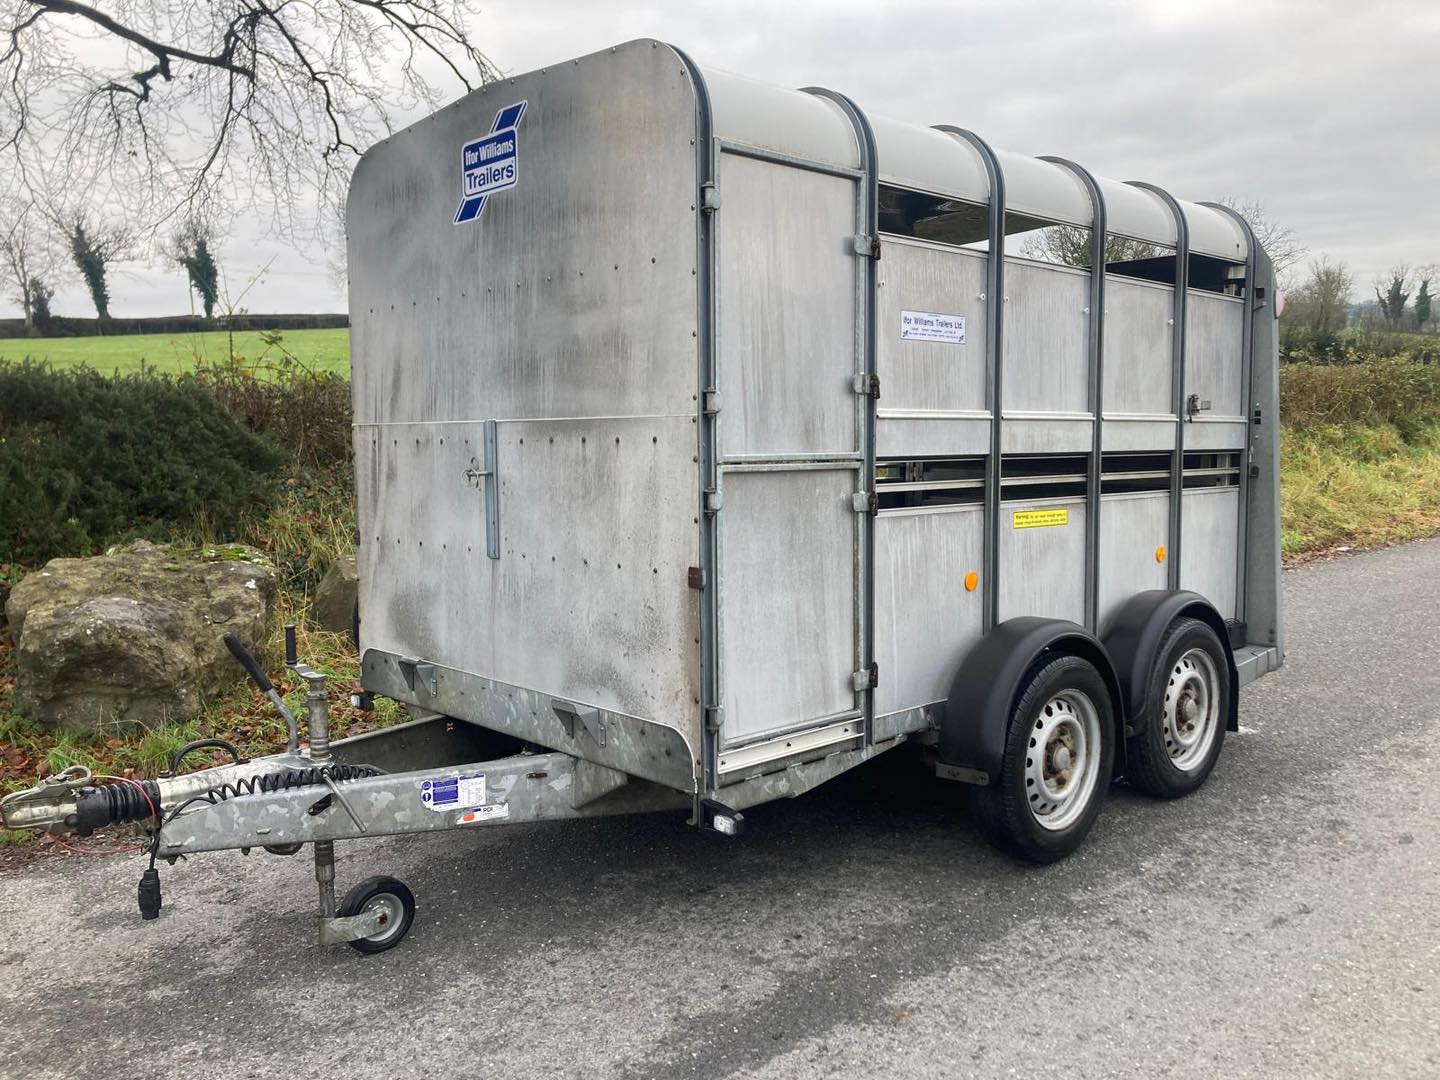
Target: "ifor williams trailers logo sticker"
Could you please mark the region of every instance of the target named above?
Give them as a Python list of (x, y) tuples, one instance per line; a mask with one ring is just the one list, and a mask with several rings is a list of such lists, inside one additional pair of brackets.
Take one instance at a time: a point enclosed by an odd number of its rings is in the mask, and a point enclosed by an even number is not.
[(528, 103), (523, 101), (500, 110), (488, 135), (464, 144), (461, 153), (462, 185), (462, 200), (455, 215), (454, 224), (459, 225), (479, 218), (490, 195), (515, 187), (518, 182), (518, 126)]

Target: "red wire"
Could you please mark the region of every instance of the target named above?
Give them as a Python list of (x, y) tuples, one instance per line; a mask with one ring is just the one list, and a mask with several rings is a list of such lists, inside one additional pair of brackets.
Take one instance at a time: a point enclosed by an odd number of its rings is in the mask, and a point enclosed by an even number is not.
[(70, 852), (77, 854), (91, 856), (106, 856), (138, 854), (148, 849), (148, 844), (133, 848), (97, 849), (88, 849), (75, 847), (54, 836), (48, 836), (50, 841)]

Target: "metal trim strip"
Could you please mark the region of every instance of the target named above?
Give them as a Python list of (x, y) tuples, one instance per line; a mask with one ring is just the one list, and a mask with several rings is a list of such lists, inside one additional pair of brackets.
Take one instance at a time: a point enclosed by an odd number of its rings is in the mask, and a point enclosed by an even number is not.
[(879, 408), (876, 416), (881, 419), (944, 420), (973, 420), (988, 421), (993, 418), (987, 410), (958, 410), (907, 408), (889, 409)]
[(800, 169), (853, 180), (864, 180), (866, 175), (863, 170), (834, 165), (780, 152), (725, 138), (716, 139), (720, 152)]
[[(881, 231), (879, 234), (885, 243), (905, 247), (909, 247), (955, 255), (983, 261), (987, 256), (987, 252), (934, 240)], [(916, 189), (902, 188), (908, 192)], [(966, 204), (970, 205), (983, 206), (983, 204)]]
[(867, 723), (862, 711), (857, 711), (847, 719), (821, 727), (800, 727), (786, 734), (767, 733), (768, 739), (734, 747), (726, 746), (717, 764), (717, 770), (722, 775), (843, 742), (863, 738)]

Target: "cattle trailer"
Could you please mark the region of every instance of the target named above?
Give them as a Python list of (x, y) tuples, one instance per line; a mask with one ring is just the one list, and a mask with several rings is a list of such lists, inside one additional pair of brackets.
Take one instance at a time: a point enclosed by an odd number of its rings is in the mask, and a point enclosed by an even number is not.
[(311, 749), (157, 782), (142, 804), (78, 774), (12, 799), (6, 824), (146, 819), (158, 858), (222, 848), (315, 846), (324, 939), (375, 951), (403, 937), (414, 899), (394, 879), (372, 879), (335, 905), (332, 843), (364, 836), (670, 808), (725, 834), (741, 831), (747, 807), (805, 791), (907, 741), (923, 743), (938, 776), (966, 784), (982, 832), (1024, 858), (1049, 862), (1081, 842), (1116, 777), (1157, 796), (1182, 796), (1204, 781), (1237, 717), (1239, 688), (1281, 665), (1275, 272), (1246, 221), (1223, 205), (1188, 203), (1149, 183), (1108, 181), (1070, 160), (1009, 154), (965, 128), (889, 121), (829, 88), (783, 89), (707, 68), (660, 41), (638, 41), (483, 87), (367, 151), (354, 174), (347, 209), (363, 687), (411, 705), (416, 721), (329, 745), (321, 675), (296, 664), (311, 686)]

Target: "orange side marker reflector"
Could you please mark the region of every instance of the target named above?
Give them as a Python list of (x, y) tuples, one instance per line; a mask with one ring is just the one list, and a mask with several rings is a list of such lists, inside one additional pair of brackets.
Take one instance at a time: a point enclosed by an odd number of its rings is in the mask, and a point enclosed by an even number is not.
[(964, 586), (967, 591), (973, 592), (977, 588), (978, 582), (978, 576), (975, 571), (970, 571), (965, 575), (964, 582)]
[(1155, 558), (1157, 563), (1162, 563), (1165, 561), (1167, 552), (1165, 546), (1161, 545), (1156, 548), (1155, 553)]

